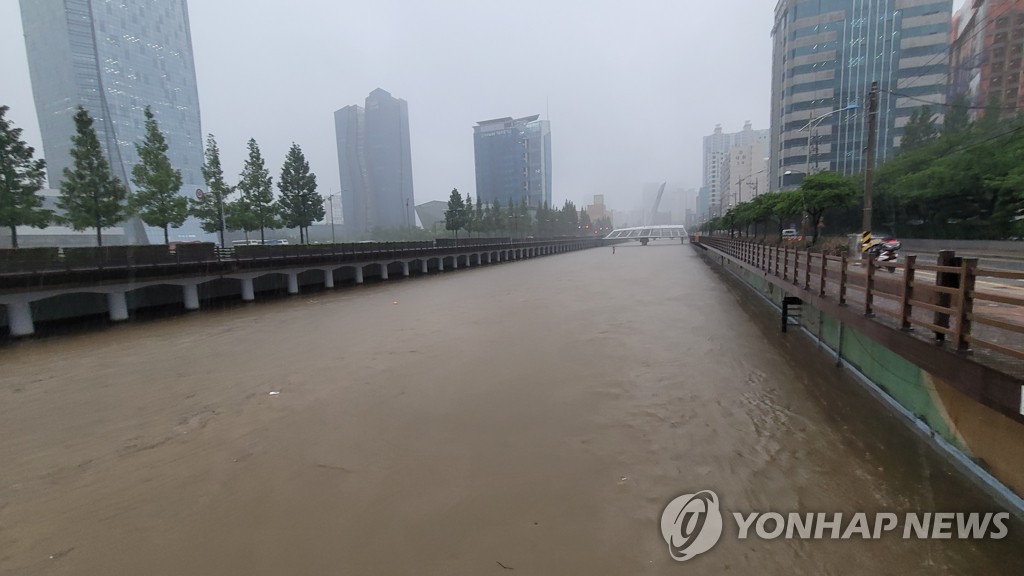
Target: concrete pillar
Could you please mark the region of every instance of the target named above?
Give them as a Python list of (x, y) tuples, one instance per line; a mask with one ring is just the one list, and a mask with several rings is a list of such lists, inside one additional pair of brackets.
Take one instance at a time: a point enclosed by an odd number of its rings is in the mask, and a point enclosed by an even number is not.
[(489, 251), (486, 255), (486, 262), (487, 264), (491, 264), (491, 254)]
[(34, 324), (31, 311), (30, 302), (20, 302), (7, 303), (7, 311), (10, 333), (14, 337), (27, 336), (34, 334)]
[(129, 316), (127, 306), (126, 293), (122, 292), (113, 292), (107, 294), (108, 307), (110, 320), (115, 322), (128, 320)]
[(335, 287), (333, 272), (334, 271), (329, 269), (324, 271), (324, 280), (325, 288), (331, 289)]
[(455, 255), (453, 259), (453, 269), (458, 269), (459, 257), (459, 255)]
[(402, 262), (403, 270), (403, 276), (405, 277), (409, 277), (410, 275), (410, 267), (409, 262), (405, 261), (406, 262)]
[(422, 260), (421, 261), (421, 271), (423, 275), (428, 274), (428, 262), (426, 259)]
[(186, 310), (200, 310), (200, 304), (198, 292), (198, 286), (194, 284), (188, 284), (183, 286), (183, 292), (184, 306)]
[(254, 301), (254, 286), (252, 278), (242, 278), (241, 281), (241, 289), (242, 297), (243, 301)]
[(438, 270), (443, 272), (444, 268), (444, 258), (439, 256), (438, 261)]
[(380, 275), (381, 279), (385, 280), (389, 279), (388, 270), (387, 264), (381, 263), (380, 265), (379, 263), (380, 271)]
[(467, 254), (466, 257), (466, 264), (467, 268), (472, 266), (472, 261), (473, 255), (471, 254)]
[(361, 265), (357, 265), (355, 269), (355, 281), (357, 284), (361, 284), (364, 282), (363, 269)]
[(294, 272), (287, 273), (288, 293), (293, 295), (299, 293), (298, 278), (297, 279), (298, 273)]

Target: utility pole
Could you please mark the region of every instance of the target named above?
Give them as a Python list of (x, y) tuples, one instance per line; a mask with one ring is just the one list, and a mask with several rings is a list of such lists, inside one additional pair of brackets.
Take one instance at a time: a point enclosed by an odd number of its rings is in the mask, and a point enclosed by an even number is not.
[(864, 177), (864, 187), (862, 232), (870, 232), (872, 225), (872, 210), (873, 176), (875, 165), (878, 116), (878, 99), (879, 91), (877, 82), (872, 82), (869, 94), (867, 143), (866, 144), (866, 159)]

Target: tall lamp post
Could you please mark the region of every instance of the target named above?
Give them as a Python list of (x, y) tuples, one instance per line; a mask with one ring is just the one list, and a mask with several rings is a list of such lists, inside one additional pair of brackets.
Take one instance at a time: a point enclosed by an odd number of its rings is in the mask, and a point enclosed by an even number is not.
[[(833, 115), (847, 111), (858, 109), (857, 103), (852, 103), (844, 108), (837, 109), (812, 119), (798, 131), (808, 131), (807, 144), (807, 172), (804, 174), (813, 174), (814, 170), (811, 165), (811, 145), (812, 137), (816, 138), (817, 128), (821, 121)], [(815, 163), (817, 163), (817, 151), (815, 151)]]
[(330, 221), (332, 236), (332, 245), (336, 244), (335, 227), (334, 219), (333, 198), (341, 193), (339, 192), (330, 194), (327, 198), (329, 203), (330, 217)]

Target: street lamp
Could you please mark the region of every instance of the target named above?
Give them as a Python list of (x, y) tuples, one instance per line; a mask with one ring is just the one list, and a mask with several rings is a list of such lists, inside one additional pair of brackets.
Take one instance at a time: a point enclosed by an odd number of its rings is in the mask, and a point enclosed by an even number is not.
[[(814, 174), (811, 165), (811, 144), (812, 136), (816, 139), (817, 127), (824, 119), (836, 114), (847, 111), (858, 109), (858, 105), (854, 102), (843, 108), (837, 109), (819, 116), (810, 120), (806, 125), (799, 129), (801, 132), (806, 130), (808, 132), (807, 145), (807, 168), (810, 174)], [(817, 162), (817, 150), (815, 153), (815, 162)]]
[(327, 198), (329, 203), (330, 215), (331, 228), (332, 236), (332, 245), (336, 244), (335, 229), (334, 219), (333, 200), (334, 197), (339, 195), (341, 192), (330, 194)]

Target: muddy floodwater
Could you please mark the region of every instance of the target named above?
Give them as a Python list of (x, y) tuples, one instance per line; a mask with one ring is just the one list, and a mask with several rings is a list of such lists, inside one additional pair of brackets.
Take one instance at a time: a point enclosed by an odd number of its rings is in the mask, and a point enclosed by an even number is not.
[[(0, 575), (537, 574), (1023, 574), (1024, 525), (1013, 519), (1004, 540), (905, 540), (898, 534), (877, 540), (738, 539), (731, 512), (929, 512), (998, 511), (996, 506), (801, 336), (779, 334), (775, 315), (703, 263), (691, 246), (659, 243), (592, 250), (325, 292), (10, 344), (0, 348)], [(713, 549), (683, 564), (672, 560), (659, 526), (662, 510), (675, 496), (713, 489), (726, 515), (723, 537)]]

